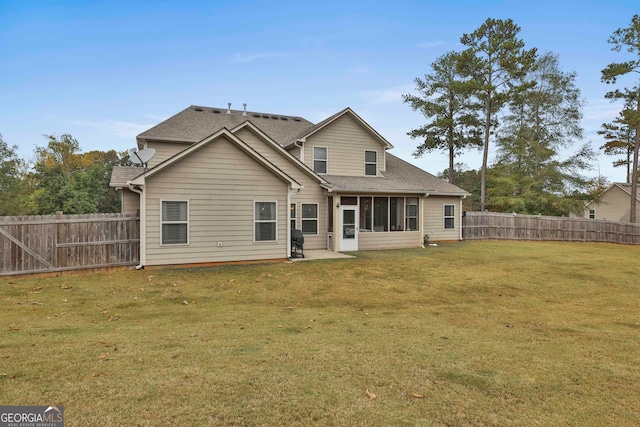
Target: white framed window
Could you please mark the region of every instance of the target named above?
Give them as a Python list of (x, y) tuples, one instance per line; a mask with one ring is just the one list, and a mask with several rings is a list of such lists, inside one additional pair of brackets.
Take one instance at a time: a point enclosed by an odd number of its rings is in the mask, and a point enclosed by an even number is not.
[(321, 174), (328, 174), (328, 148), (319, 146), (313, 146), (313, 169), (316, 173)]
[(305, 235), (318, 235), (318, 204), (302, 204), (301, 210), (302, 222), (302, 233)]
[(418, 215), (419, 209), (418, 204), (419, 202), (417, 197), (406, 197), (406, 207), (405, 212), (406, 218), (406, 231), (415, 231), (419, 230), (419, 226)]
[(277, 241), (277, 202), (273, 201), (254, 201), (254, 242), (273, 242)]
[(364, 155), (364, 162), (365, 176), (377, 176), (377, 151), (373, 151), (365, 150)]
[(296, 228), (296, 219), (297, 215), (296, 210), (296, 205), (295, 203), (291, 203), (290, 206), (290, 216), (291, 230), (297, 229)]
[(589, 212), (589, 219), (596, 219), (596, 210), (594, 209), (590, 209)]
[(188, 201), (180, 200), (176, 201), (170, 200), (161, 200), (161, 245), (185, 245), (189, 244), (189, 205)]
[(454, 229), (455, 227), (455, 205), (444, 205), (444, 228), (447, 229)]

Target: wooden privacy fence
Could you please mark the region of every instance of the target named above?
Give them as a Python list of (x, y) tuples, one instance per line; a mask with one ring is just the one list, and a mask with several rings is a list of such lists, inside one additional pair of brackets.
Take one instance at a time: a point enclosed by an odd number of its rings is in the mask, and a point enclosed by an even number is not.
[(640, 244), (640, 224), (623, 223), (590, 219), (498, 213), (482, 212), (465, 212), (463, 218), (463, 239), (469, 240), (484, 239), (527, 240), (569, 241), (590, 242), (603, 242), (625, 244)]
[(131, 214), (64, 215), (60, 211), (56, 215), (44, 216), (0, 217), (0, 276), (36, 273), (57, 272), (71, 270), (133, 265), (139, 263), (139, 216)]

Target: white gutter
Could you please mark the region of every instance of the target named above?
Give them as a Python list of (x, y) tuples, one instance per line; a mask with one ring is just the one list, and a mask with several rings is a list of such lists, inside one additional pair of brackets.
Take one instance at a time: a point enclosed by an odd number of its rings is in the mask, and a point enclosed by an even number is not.
[(127, 184), (130, 190), (140, 195), (139, 208), (140, 206), (140, 260), (139, 264), (135, 267), (137, 271), (138, 270), (142, 269), (146, 260), (146, 205), (145, 194), (142, 189), (136, 189), (134, 185), (128, 180)]

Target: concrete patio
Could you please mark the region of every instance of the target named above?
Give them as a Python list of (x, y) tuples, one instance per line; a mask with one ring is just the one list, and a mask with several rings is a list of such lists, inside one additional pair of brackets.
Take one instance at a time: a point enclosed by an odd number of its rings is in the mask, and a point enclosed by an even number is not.
[(297, 257), (289, 259), (292, 261), (306, 261), (310, 260), (333, 259), (338, 259), (357, 258), (354, 256), (345, 254), (340, 252), (336, 252), (327, 250), (305, 250), (304, 253), (305, 258)]

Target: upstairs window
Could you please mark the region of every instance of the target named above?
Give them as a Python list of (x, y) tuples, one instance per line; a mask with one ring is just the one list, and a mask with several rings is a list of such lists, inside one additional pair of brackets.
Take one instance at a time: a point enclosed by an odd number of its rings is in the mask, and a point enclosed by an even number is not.
[(370, 151), (366, 150), (365, 153), (365, 176), (377, 176), (377, 151)]
[(162, 201), (162, 210), (161, 245), (184, 245), (188, 244), (188, 201)]
[(328, 168), (328, 151), (327, 147), (323, 147), (313, 146), (313, 168), (316, 173), (321, 174), (327, 174)]
[(596, 213), (595, 209), (590, 209), (589, 212), (589, 219), (596, 219)]
[(455, 227), (455, 205), (444, 205), (444, 228), (447, 229), (454, 229)]

